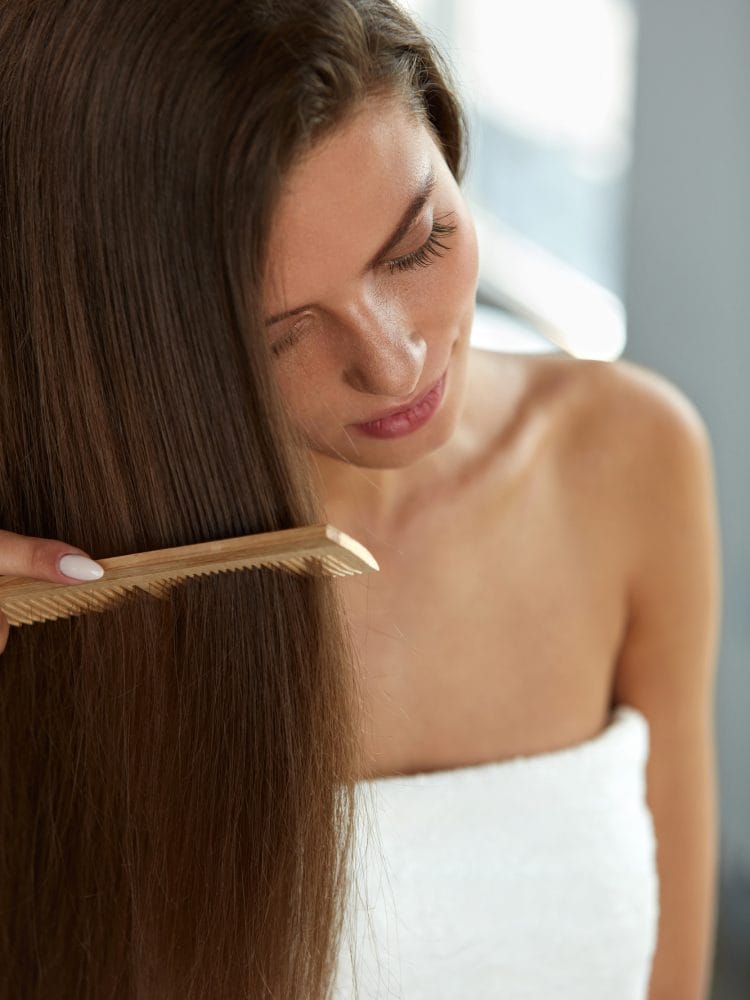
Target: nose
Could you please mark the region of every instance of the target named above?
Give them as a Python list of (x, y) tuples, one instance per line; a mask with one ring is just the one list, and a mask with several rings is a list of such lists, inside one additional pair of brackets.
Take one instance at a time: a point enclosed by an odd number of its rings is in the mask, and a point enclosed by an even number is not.
[(427, 346), (424, 339), (415, 334), (406, 316), (387, 301), (369, 302), (361, 301), (347, 311), (345, 323), (346, 328), (342, 333), (344, 357), (343, 380), (358, 392), (397, 399), (405, 399), (412, 395), (418, 387), (424, 367)]

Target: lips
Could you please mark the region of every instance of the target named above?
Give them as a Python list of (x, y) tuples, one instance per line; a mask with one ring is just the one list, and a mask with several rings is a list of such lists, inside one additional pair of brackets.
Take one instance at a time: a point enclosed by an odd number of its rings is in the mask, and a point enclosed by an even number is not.
[(410, 403), (385, 412), (372, 420), (349, 426), (365, 435), (381, 438), (394, 438), (413, 432), (425, 424), (437, 410), (442, 400), (447, 372), (423, 394)]
[(434, 390), (442, 378), (439, 379), (420, 395), (408, 402), (394, 407), (384, 411), (366, 421), (353, 425), (356, 426), (366, 426), (381, 421), (398, 414), (407, 412), (421, 403), (429, 393)]

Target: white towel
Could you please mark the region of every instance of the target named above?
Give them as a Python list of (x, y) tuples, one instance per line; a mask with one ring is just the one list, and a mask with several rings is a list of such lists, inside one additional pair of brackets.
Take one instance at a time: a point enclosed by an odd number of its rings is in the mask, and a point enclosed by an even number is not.
[(605, 729), (592, 739), (571, 748), (484, 765), (363, 782), (357, 786), (359, 837), (355, 895), (350, 902), (349, 927), (342, 942), (334, 998), (371, 1000), (646, 1000), (659, 913), (654, 826), (646, 800), (645, 767), (650, 746), (646, 716), (631, 706), (618, 705)]

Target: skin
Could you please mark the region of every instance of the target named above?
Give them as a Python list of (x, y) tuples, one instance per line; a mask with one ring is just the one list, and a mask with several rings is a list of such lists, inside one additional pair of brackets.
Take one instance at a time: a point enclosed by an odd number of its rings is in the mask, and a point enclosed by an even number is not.
[[(304, 314), (267, 327), (270, 345), (293, 333), (297, 339), (274, 358), (278, 379), (291, 415), (305, 435), (329, 520), (369, 546), (382, 572), (340, 582), (351, 625), (362, 687), (363, 777), (433, 770), (531, 755), (578, 744), (598, 734), (619, 702), (639, 708), (649, 721), (648, 801), (656, 829), (661, 915), (648, 1000), (707, 1000), (714, 938), (717, 826), (713, 701), (719, 594), (718, 546), (710, 447), (703, 422), (684, 396), (662, 378), (623, 361), (612, 364), (478, 351), (469, 345), (478, 264), (474, 229), (466, 204), (429, 131), (396, 99), (373, 98), (290, 171), (275, 219), (264, 298), (267, 317), (305, 305)], [(419, 249), (436, 219), (456, 226), (440, 256), (411, 271), (366, 266), (391, 233), (429, 167), (435, 171), (435, 187), (412, 228), (389, 255), (391, 260)], [(366, 438), (350, 427), (416, 397), (448, 368), (442, 407), (425, 426), (405, 438), (385, 441)], [(81, 551), (61, 542), (0, 533), (0, 572), (70, 583), (54, 569), (60, 554)], [(0, 614), (0, 653), (6, 644), (7, 624)]]

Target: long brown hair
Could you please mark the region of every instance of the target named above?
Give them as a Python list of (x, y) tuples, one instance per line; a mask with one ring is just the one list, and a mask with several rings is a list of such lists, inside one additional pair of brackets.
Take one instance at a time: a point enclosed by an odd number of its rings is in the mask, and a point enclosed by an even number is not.
[[(460, 176), (463, 144), (460, 114), (435, 53), (407, 17), (385, 0), (3, 0), (0, 23), (0, 527), (28, 535), (62, 539), (98, 557), (318, 522), (323, 514), (275, 385), (260, 312), (265, 246), (281, 180), (295, 157), (375, 90), (401, 88), (440, 137), (450, 167)], [(190, 581), (162, 601), (145, 595), (109, 612), (13, 630), (0, 664), (0, 995), (4, 998), (271, 998), (317, 1000), (329, 991), (348, 877), (358, 753), (356, 663), (332, 582), (256, 570)]]

